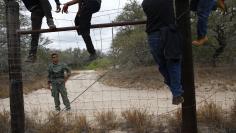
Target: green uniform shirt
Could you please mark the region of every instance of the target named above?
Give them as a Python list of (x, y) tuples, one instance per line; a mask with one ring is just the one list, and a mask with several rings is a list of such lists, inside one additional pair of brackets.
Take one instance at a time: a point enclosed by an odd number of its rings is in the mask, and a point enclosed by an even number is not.
[(55, 64), (51, 63), (50, 65), (49, 63), (48, 70), (48, 82), (50, 83), (54, 83), (60, 81), (64, 81), (64, 74), (66, 70), (68, 77), (71, 73), (71, 70), (70, 69), (66, 64), (62, 63)]

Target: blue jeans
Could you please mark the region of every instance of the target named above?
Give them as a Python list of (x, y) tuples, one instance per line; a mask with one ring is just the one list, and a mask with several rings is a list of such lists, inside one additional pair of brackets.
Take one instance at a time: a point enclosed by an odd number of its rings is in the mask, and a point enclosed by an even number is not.
[(207, 26), (208, 22), (208, 18), (212, 10), (216, 3), (216, 0), (200, 0), (198, 1), (197, 10), (198, 19), (197, 26), (197, 31), (198, 37), (199, 39), (206, 36), (207, 32), (207, 28), (208, 28)]
[(148, 40), (151, 52), (156, 63), (158, 64), (160, 73), (161, 73), (164, 78), (164, 82), (168, 85), (174, 97), (182, 95), (183, 92), (181, 82), (181, 59), (174, 59), (176, 60), (170, 59), (165, 59), (164, 54), (164, 49), (161, 44), (159, 32), (155, 32), (148, 35)]

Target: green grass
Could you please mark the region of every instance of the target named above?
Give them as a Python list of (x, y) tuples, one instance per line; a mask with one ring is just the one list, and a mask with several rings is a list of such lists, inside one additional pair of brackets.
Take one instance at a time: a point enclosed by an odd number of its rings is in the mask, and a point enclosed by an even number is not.
[(93, 61), (86, 66), (85, 69), (95, 70), (98, 69), (108, 69), (106, 68), (110, 67), (111, 63), (109, 59), (105, 58), (100, 58), (102, 59), (98, 59)]

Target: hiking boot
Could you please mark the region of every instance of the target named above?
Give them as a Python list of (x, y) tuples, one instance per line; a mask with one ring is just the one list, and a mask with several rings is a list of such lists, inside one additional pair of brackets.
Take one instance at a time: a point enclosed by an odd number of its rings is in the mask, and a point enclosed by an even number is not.
[(217, 0), (217, 6), (221, 11), (226, 12), (226, 6), (224, 2), (224, 0)]
[(25, 61), (26, 62), (31, 63), (35, 63), (37, 59), (36, 55), (34, 54), (30, 54)]
[(184, 98), (181, 96), (175, 96), (177, 97), (173, 97), (172, 104), (174, 105), (178, 105), (184, 102)]
[(56, 24), (55, 26), (54, 22), (52, 18), (48, 19), (47, 18), (47, 23), (50, 29), (55, 29), (56, 28)]
[(60, 107), (54, 109), (58, 112), (62, 111), (61, 110)]
[(203, 37), (199, 39), (193, 41), (192, 44), (193, 45), (197, 46), (201, 46), (207, 42), (208, 41), (208, 37), (206, 36), (204, 37)]

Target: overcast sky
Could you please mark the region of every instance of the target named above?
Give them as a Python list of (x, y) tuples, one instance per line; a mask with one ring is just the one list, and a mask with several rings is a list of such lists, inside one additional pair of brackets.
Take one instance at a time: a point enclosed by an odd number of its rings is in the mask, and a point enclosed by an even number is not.
[[(43, 36), (50, 37), (48, 38), (54, 42), (52, 43), (47, 46), (48, 48), (66, 50), (64, 49), (72, 48), (76, 48), (78, 47), (82, 49), (82, 48), (86, 48), (84, 42), (81, 37), (77, 35), (76, 31), (66, 31), (66, 32), (44, 33)], [(92, 20), (92, 24), (104, 23), (108, 23), (115, 19), (115, 18), (122, 10), (123, 6), (130, 0), (102, 0), (102, 5), (100, 11), (100, 12), (94, 14)], [(92, 40), (96, 49), (102, 50), (103, 52), (107, 52), (109, 49), (111, 45), (112, 35), (112, 28), (105, 28), (101, 29), (91, 29), (91, 34)], [(78, 9), (78, 5), (76, 4), (72, 6), (70, 6), (68, 10), (70, 12), (67, 14), (55, 13), (56, 7), (54, 0), (49, 0), (52, 6), (53, 10), (53, 16), (57, 27), (74, 26), (74, 20), (76, 13)], [(44, 17), (42, 29), (43, 28), (48, 28), (47, 23), (46, 25), (46, 20)], [(62, 4), (68, 1), (69, 0), (60, 0)], [(137, 0), (141, 3), (142, 0)], [(115, 27), (114, 30), (116, 29)]]

